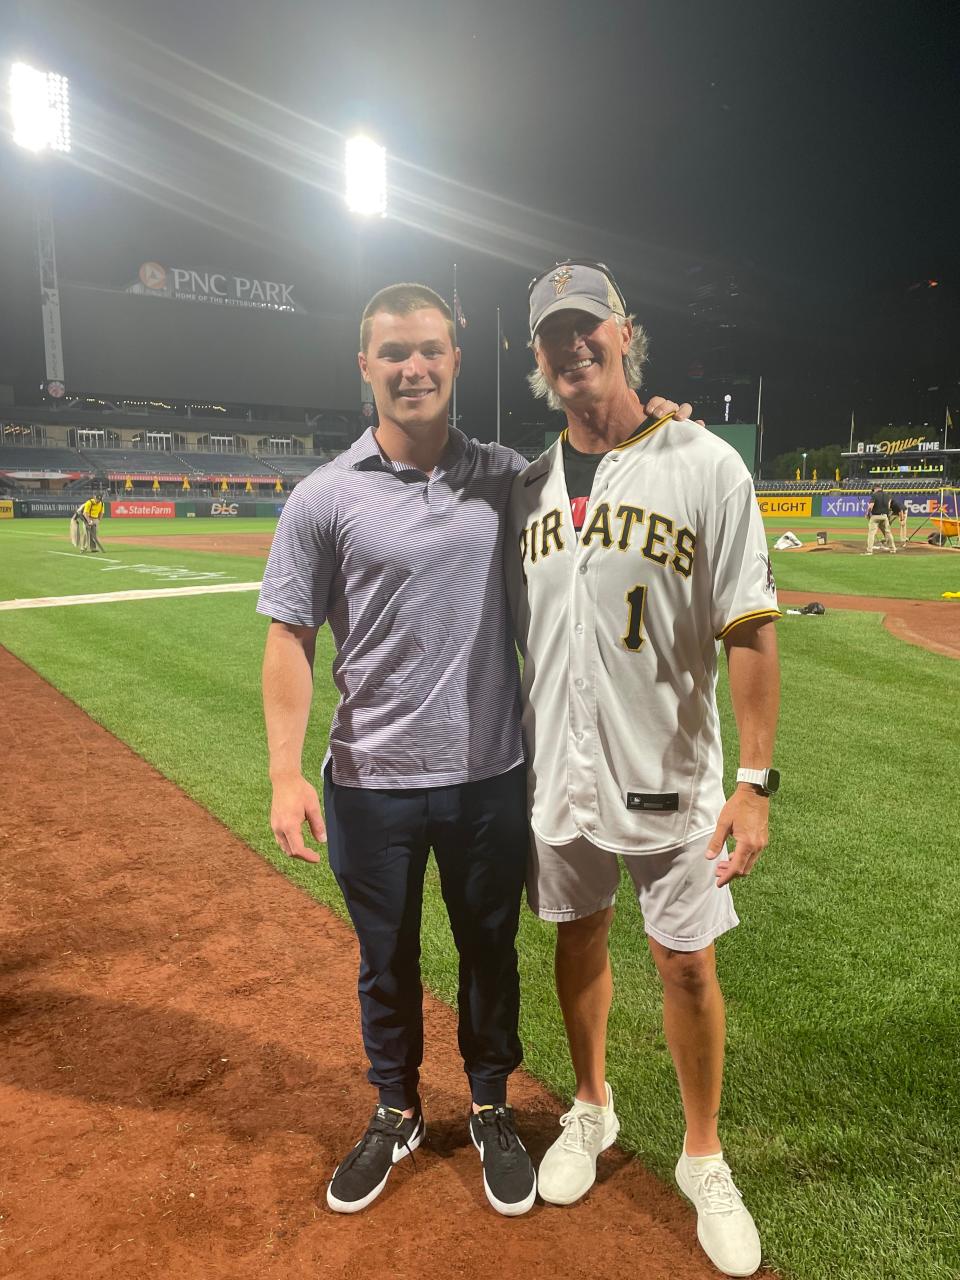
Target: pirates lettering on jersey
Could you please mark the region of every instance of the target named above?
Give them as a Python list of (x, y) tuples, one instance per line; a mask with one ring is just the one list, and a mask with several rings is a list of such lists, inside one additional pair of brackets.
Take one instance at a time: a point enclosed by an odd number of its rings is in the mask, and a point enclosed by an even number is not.
[(563, 551), (566, 546), (562, 534), (563, 512), (555, 508), (522, 529), (519, 538), (519, 546), (523, 579), (526, 583), (526, 564), (529, 557), (529, 563), (534, 564), (548, 556), (552, 550)]
[[(693, 569), (698, 539), (693, 530), (684, 525), (677, 529), (675, 520), (663, 514), (625, 503), (618, 506), (615, 513), (611, 513), (610, 503), (600, 502), (584, 522), (579, 540), (582, 547), (598, 546), (604, 549), (614, 548), (621, 552), (636, 550), (647, 560), (661, 567), (668, 566), (683, 578), (689, 578)], [(563, 533), (564, 517), (562, 510), (555, 508), (534, 520), (522, 529), (519, 536), (519, 548), (524, 583), (528, 565), (535, 565), (554, 551), (565, 551), (566, 545)]]
[(583, 530), (580, 537), (581, 545), (588, 546), (595, 537), (599, 538), (603, 547), (608, 548), (612, 545), (613, 541), (610, 528), (610, 511), (608, 503), (604, 502), (597, 505), (590, 521)]

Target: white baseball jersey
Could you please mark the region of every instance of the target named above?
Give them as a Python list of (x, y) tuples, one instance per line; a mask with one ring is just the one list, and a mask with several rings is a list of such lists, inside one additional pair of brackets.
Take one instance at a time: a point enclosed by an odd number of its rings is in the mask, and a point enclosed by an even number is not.
[(780, 616), (763, 527), (751, 479), (739, 455), (727, 444), (691, 422), (654, 423), (605, 456), (597, 468), (579, 539), (573, 528), (563, 465), (562, 438), (513, 482), (505, 546), (507, 584), (519, 645), (524, 658), (523, 721), (533, 829), (548, 844), (564, 844), (582, 834), (598, 846), (621, 853), (665, 852), (713, 829), (724, 801), (720, 728), (715, 696), (719, 641), (741, 621)]

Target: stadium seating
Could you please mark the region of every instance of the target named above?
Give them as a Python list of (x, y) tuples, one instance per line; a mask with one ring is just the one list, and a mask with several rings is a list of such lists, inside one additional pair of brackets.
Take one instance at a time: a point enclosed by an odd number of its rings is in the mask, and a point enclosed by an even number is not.
[(0, 471), (10, 470), (14, 471), (25, 470), (59, 472), (65, 471), (78, 472), (89, 472), (92, 468), (77, 450), (61, 447), (19, 446), (0, 446)]
[(150, 475), (177, 474), (195, 474), (192, 469), (185, 466), (176, 454), (149, 450), (100, 449), (84, 449), (82, 453), (96, 472), (100, 474), (133, 472)]
[(304, 478), (316, 469), (330, 461), (330, 455), (271, 455), (264, 456), (263, 461), (283, 478), (293, 480), (299, 480)]
[(278, 472), (277, 465), (269, 465), (255, 455), (215, 452), (211, 453), (183, 453), (168, 455), (178, 461), (178, 465), (189, 468), (193, 474), (211, 476), (230, 475), (255, 477), (260, 476), (276, 479)]

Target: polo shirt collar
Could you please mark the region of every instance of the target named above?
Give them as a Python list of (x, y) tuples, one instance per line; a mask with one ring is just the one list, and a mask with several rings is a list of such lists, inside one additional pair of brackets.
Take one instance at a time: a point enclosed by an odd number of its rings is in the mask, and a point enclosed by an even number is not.
[[(351, 467), (355, 470), (392, 470), (397, 472), (412, 471), (420, 471), (410, 464), (389, 460), (383, 453), (375, 437), (375, 429), (370, 426), (351, 448)], [(457, 428), (450, 428), (448, 442), (434, 472), (434, 476), (452, 471), (465, 453), (467, 445), (466, 437)]]

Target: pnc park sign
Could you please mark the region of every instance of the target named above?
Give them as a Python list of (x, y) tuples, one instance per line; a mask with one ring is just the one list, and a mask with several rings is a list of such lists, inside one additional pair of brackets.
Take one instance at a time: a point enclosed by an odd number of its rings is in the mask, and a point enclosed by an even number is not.
[(145, 296), (162, 297), (217, 306), (263, 309), (287, 312), (300, 312), (304, 310), (293, 295), (294, 285), (208, 270), (202, 271), (185, 267), (167, 267), (151, 261), (141, 264), (136, 280), (126, 286), (125, 292)]

